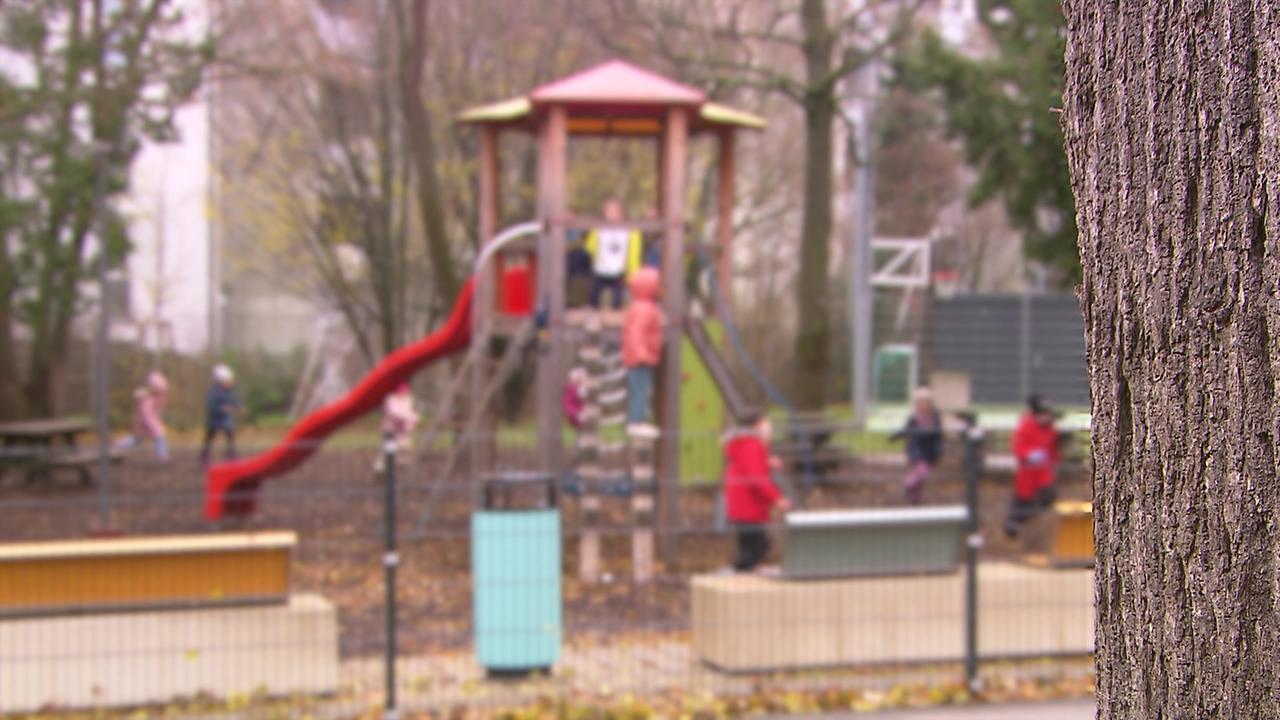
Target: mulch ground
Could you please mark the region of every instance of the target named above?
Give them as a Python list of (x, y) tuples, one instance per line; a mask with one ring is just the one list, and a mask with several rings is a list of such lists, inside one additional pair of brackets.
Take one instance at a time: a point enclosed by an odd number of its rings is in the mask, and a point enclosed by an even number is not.
[[(141, 454), (114, 468), (110, 481), (111, 526), (129, 535), (212, 532), (221, 529), (294, 529), (300, 537), (292, 578), (295, 591), (319, 593), (339, 607), (343, 658), (360, 657), (382, 652), (384, 628), (382, 546), (384, 491), (372, 471), (369, 451), (323, 450), (296, 471), (266, 483), (256, 515), (246, 521), (213, 526), (202, 519), (203, 477), (190, 450), (178, 449), (170, 463), (160, 465)], [(680, 525), (675, 534), (673, 561), (662, 566), (656, 581), (642, 586), (630, 582), (630, 508), (624, 499), (606, 499), (603, 553), (610, 581), (586, 586), (575, 578), (579, 507), (576, 498), (564, 498), (565, 629), (571, 641), (623, 633), (680, 631), (688, 628), (689, 575), (721, 569), (731, 555), (731, 538), (714, 528), (714, 488), (684, 489), (678, 500)], [(436, 467), (428, 460), (402, 470), (398, 530), (402, 560), (398, 591), (401, 627), (400, 650), (410, 654), (469, 647), (471, 628), (468, 528), (473, 493), (470, 484), (439, 485), (431, 476)], [(83, 537), (98, 524), (99, 496), (97, 489), (80, 487), (69, 477), (51, 486), (31, 487), (12, 474), (0, 479), (0, 542)], [(813, 509), (884, 507), (903, 504), (900, 469), (882, 464), (858, 463), (844, 470), (839, 483), (815, 489), (807, 504)], [(981, 524), (986, 538), (984, 558), (1009, 558), (1045, 543), (1034, 531), (1020, 542), (1008, 542), (999, 530), (1012, 488), (1009, 474), (991, 472), (980, 485)], [(943, 463), (926, 492), (926, 504), (962, 503), (965, 489), (955, 460)], [(1088, 499), (1087, 473), (1079, 464), (1065, 468), (1059, 483), (1063, 498)], [(432, 503), (431, 516), (421, 523), (422, 511)]]

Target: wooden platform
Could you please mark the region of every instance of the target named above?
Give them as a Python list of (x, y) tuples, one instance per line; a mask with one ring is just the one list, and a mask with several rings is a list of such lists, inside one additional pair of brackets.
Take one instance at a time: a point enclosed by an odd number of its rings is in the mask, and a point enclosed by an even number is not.
[(0, 616), (25, 615), (49, 615), (58, 613), (285, 602), (289, 592), (289, 558), (298, 538), (293, 531), (78, 540), (0, 545)]
[[(960, 660), (963, 653), (964, 634), (963, 575), (959, 572), (923, 576), (813, 580), (792, 580), (754, 575), (703, 575), (692, 579), (692, 632), (695, 657), (716, 668), (729, 671), (760, 671), (820, 667)], [(1093, 650), (1093, 571), (1039, 569), (1008, 563), (988, 563), (979, 569), (979, 653), (986, 658), (1087, 654)]]
[(338, 671), (337, 613), (333, 605), (316, 595), (297, 595), (278, 605), (0, 619), (0, 714), (34, 712), (46, 707), (68, 708), (116, 707), (168, 702), (175, 697), (206, 693), (223, 698), (265, 691), (276, 696), (296, 693), (325, 694), (337, 691)]

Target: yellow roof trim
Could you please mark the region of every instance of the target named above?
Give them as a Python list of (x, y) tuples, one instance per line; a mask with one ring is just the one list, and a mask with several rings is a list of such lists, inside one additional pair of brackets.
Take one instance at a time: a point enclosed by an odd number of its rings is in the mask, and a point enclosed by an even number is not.
[(519, 97), (495, 103), (471, 108), (459, 114), (456, 118), (459, 122), (470, 123), (494, 123), (509, 122), (521, 119), (531, 114), (532, 105), (527, 97)]
[[(520, 97), (471, 108), (456, 116), (456, 121), (464, 123), (492, 123), (496, 124), (520, 121), (530, 116), (533, 111), (532, 102), (526, 97)], [(712, 102), (704, 102), (699, 109), (699, 117), (702, 122), (713, 125), (730, 126), (760, 130), (767, 127), (767, 121), (762, 117), (724, 105)], [(637, 131), (632, 127), (631, 132)]]
[(759, 130), (767, 127), (767, 121), (762, 117), (713, 102), (706, 102), (701, 106), (699, 114), (702, 120), (712, 123), (730, 125)]

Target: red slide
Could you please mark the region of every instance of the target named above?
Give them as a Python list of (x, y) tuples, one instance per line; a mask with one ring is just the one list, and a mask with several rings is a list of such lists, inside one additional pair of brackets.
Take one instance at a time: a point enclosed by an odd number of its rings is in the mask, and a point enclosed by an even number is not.
[(273, 449), (254, 457), (226, 462), (211, 467), (207, 473), (204, 514), (207, 520), (216, 520), (226, 515), (240, 516), (253, 512), (258, 485), (266, 478), (284, 473), (300, 464), (316, 450), (326, 437), (336, 430), (379, 407), (383, 398), (427, 364), (465, 348), (470, 340), (473, 281), (469, 279), (461, 291), (450, 316), (444, 325), (426, 338), (397, 350), (386, 358), (343, 398), (306, 416)]

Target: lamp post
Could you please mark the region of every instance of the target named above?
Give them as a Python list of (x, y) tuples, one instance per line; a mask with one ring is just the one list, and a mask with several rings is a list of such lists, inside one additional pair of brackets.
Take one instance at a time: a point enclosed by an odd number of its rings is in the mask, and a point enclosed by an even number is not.
[(868, 420), (871, 398), (871, 367), (873, 335), (873, 305), (874, 299), (872, 283), (873, 190), (874, 174), (871, 149), (873, 138), (871, 124), (874, 112), (874, 96), (876, 81), (874, 62), (867, 62), (857, 71), (855, 86), (861, 96), (857, 102), (858, 117), (855, 129), (855, 148), (854, 229), (852, 234), (849, 268), (850, 301), (852, 398), (855, 426), (864, 427)]
[[(108, 252), (106, 206), (108, 163), (116, 145), (108, 140), (97, 136), (95, 132), (92, 148), (95, 164), (95, 177), (92, 227), (98, 250), (96, 269), (99, 297), (99, 312), (96, 332), (95, 377), (96, 432), (98, 440), (97, 495), (98, 513), (96, 533), (111, 534), (110, 506), (111, 478), (109, 398), (110, 374), (110, 313), (107, 284), (109, 267)], [(105, 18), (119, 11), (119, 0), (105, 0), (97, 17), (97, 32), (100, 38), (98, 63), (94, 129), (102, 127), (106, 113), (105, 94), (108, 90), (108, 70), (121, 62), (120, 54), (112, 49), (112, 34)]]
[(109, 378), (110, 374), (109, 337), (110, 311), (107, 294), (107, 282), (108, 266), (106, 232), (106, 157), (110, 150), (106, 143), (95, 143), (93, 150), (95, 155), (95, 174), (93, 231), (98, 244), (98, 256), (96, 266), (96, 276), (99, 294), (99, 311), (97, 321), (95, 362), (96, 390), (96, 428), (98, 443), (97, 493), (98, 509), (97, 532), (102, 533), (110, 532), (110, 435), (109, 412)]

